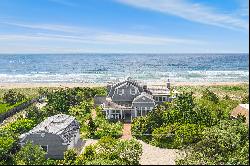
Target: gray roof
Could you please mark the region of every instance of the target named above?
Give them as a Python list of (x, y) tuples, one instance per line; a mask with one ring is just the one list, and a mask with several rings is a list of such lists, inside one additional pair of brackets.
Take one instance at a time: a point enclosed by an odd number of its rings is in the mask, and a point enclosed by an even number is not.
[(129, 85), (130, 84), (136, 86), (138, 88), (139, 92), (143, 92), (143, 87), (138, 83), (134, 80), (126, 80), (121, 82), (120, 82), (112, 85), (110, 91), (108, 95), (108, 97), (112, 97), (114, 93), (116, 88), (122, 85), (127, 85), (125, 84)]
[(142, 92), (140, 95), (135, 98), (134, 97), (134, 101), (135, 101), (143, 97), (146, 97), (152, 100), (153, 101), (154, 101), (153, 96), (145, 92)]
[(111, 101), (110, 98), (106, 98), (108, 99), (105, 101), (106, 102), (102, 104), (102, 107), (105, 109), (126, 109), (127, 107), (117, 104)]
[(148, 89), (152, 94), (153, 95), (170, 95), (170, 91), (167, 87), (166, 85), (156, 85), (148, 87)]
[(94, 103), (95, 105), (99, 105), (105, 102), (106, 101), (106, 97), (108, 96), (103, 96), (98, 95), (94, 96)]
[(39, 124), (27, 133), (21, 135), (20, 137), (22, 138), (26, 136), (27, 135), (35, 133), (50, 133), (58, 135), (65, 141), (63, 142), (68, 142), (72, 139), (71, 138), (76, 131), (76, 130), (80, 128), (79, 124), (75, 119), (75, 117), (64, 114), (59, 114), (49, 117), (45, 120)]

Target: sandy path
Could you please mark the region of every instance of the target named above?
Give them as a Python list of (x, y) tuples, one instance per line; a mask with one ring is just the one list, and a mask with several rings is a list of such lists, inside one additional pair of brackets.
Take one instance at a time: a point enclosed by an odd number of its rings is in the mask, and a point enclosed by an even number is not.
[(140, 160), (140, 164), (143, 165), (175, 165), (175, 160), (178, 155), (177, 152), (179, 150), (173, 149), (166, 149), (155, 147), (144, 142), (140, 140), (137, 140), (142, 144), (143, 152)]
[(92, 144), (94, 144), (98, 142), (98, 140), (94, 139), (85, 139), (82, 141), (86, 141), (85, 142), (80, 153), (80, 154), (84, 152), (84, 149), (88, 146)]
[[(156, 147), (148, 144), (140, 140), (138, 140), (142, 145), (143, 152), (140, 160), (140, 164), (143, 165), (173, 165), (175, 164), (175, 160), (177, 156), (177, 150), (173, 149), (165, 149)], [(131, 124), (127, 123), (127, 124), (125, 123), (123, 127), (123, 136), (120, 138), (127, 140), (132, 138), (131, 131)]]

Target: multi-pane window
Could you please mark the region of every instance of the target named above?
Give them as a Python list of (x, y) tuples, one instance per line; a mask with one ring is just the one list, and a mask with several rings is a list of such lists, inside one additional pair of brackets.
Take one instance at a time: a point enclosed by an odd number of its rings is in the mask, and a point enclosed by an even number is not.
[(135, 95), (136, 93), (136, 89), (132, 88), (131, 90), (130, 88), (130, 93), (131, 95)]
[(124, 93), (124, 89), (117, 89), (117, 93), (118, 95), (122, 95)]
[(120, 113), (121, 115), (120, 110), (112, 110), (111, 113), (110, 118), (113, 119), (120, 119), (121, 117)]

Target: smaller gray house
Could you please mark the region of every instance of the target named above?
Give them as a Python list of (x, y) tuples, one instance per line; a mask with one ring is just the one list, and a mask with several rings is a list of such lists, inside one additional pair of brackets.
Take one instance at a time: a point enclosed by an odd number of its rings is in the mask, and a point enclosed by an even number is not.
[(58, 159), (63, 159), (65, 151), (72, 148), (76, 148), (80, 147), (82, 143), (80, 139), (79, 130), (80, 127), (79, 124), (74, 117), (67, 115), (63, 114), (60, 114), (49, 117), (38, 125), (28, 132), (21, 135), (20, 138), (20, 143), (22, 147), (27, 141), (31, 141), (34, 144), (39, 145), (47, 152), (46, 156), (47, 158)]

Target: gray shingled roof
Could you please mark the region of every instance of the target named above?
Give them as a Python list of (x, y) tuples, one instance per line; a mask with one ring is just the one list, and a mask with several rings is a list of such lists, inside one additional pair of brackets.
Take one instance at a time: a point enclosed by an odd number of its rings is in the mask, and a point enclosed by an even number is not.
[(21, 135), (21, 137), (23, 137), (30, 134), (37, 133), (50, 133), (58, 135), (65, 141), (63, 142), (69, 142), (73, 136), (76, 131), (76, 130), (80, 128), (79, 124), (75, 119), (75, 117), (64, 114), (59, 114), (49, 117), (45, 120), (39, 124), (27, 133)]
[(138, 98), (139, 99), (144, 96), (150, 99), (154, 100), (152, 95), (149, 94), (145, 92), (142, 92), (140, 95), (135, 98), (134, 99), (135, 102)]
[(108, 97), (112, 97), (116, 88), (122, 85), (127, 84), (127, 85), (131, 84), (137, 87), (140, 92), (143, 92), (143, 87), (138, 83), (134, 80), (125, 80), (125, 81), (114, 84), (111, 86), (111, 89), (108, 95)]

